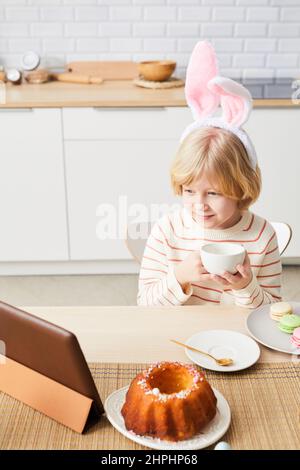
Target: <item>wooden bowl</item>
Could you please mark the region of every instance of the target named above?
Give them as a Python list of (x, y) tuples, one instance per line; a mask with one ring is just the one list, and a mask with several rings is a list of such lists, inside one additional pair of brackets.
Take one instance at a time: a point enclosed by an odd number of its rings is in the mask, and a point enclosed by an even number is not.
[(176, 61), (167, 60), (165, 61), (144, 61), (138, 63), (138, 69), (139, 73), (145, 80), (154, 81), (165, 81), (169, 79), (174, 71), (176, 66)]

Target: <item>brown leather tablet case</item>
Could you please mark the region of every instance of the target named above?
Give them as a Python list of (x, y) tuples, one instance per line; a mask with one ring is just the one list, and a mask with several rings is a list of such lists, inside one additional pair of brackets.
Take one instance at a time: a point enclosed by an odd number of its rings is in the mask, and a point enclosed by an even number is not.
[[(5, 360), (0, 362), (0, 390), (5, 392), (41, 411), (77, 431), (82, 432), (99, 419), (104, 410), (99, 395), (79, 344), (74, 334), (58, 326), (10, 305), (0, 302), (0, 339), (5, 345)], [(67, 419), (64, 415), (68, 415)]]

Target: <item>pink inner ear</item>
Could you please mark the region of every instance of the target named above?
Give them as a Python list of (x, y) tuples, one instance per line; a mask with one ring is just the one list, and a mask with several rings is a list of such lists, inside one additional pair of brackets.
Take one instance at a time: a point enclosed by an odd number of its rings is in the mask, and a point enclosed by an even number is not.
[(215, 52), (211, 44), (206, 41), (199, 41), (196, 45), (193, 51), (188, 65), (186, 77), (185, 91), (186, 99), (193, 112), (194, 119), (204, 118), (212, 114), (217, 108), (221, 98), (207, 88), (207, 83), (218, 74), (218, 70), (215, 53)]
[(223, 111), (223, 116), (224, 120), (230, 124), (239, 125), (242, 121), (244, 114), (244, 101), (241, 97), (227, 96), (226, 95), (221, 97), (221, 104)]
[(221, 106), (223, 110), (222, 118), (228, 123), (232, 125), (236, 125), (238, 127), (243, 123), (247, 109), (246, 110), (247, 105), (244, 97), (231, 93), (226, 89), (216, 83), (210, 83), (209, 86), (210, 89), (221, 97)]
[(219, 103), (219, 98), (212, 94), (210, 95), (202, 96), (196, 92), (195, 93), (195, 97), (190, 95), (189, 100), (189, 104), (199, 119), (200, 118), (204, 118), (211, 115), (215, 110)]

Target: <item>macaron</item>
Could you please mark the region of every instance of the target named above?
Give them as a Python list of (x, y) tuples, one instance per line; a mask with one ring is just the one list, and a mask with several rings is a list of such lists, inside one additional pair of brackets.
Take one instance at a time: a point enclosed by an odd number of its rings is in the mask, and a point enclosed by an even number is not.
[(272, 320), (279, 321), (285, 315), (292, 314), (293, 310), (291, 306), (288, 302), (277, 302), (272, 304), (271, 303), (270, 312), (270, 316)]
[(296, 348), (300, 348), (300, 329), (298, 326), (293, 332), (293, 334), (290, 339), (291, 339), (291, 341), (292, 345), (296, 347)]
[(292, 314), (287, 314), (289, 315), (284, 315), (281, 319), (278, 326), (281, 331), (288, 334), (292, 334), (295, 329), (299, 327), (300, 327), (300, 316)]

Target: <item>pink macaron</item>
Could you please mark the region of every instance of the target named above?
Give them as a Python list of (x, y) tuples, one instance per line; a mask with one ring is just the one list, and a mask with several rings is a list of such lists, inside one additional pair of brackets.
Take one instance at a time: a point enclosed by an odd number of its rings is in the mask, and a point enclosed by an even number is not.
[(295, 347), (300, 348), (300, 327), (299, 327), (294, 330), (292, 335), (291, 338), (291, 342)]

